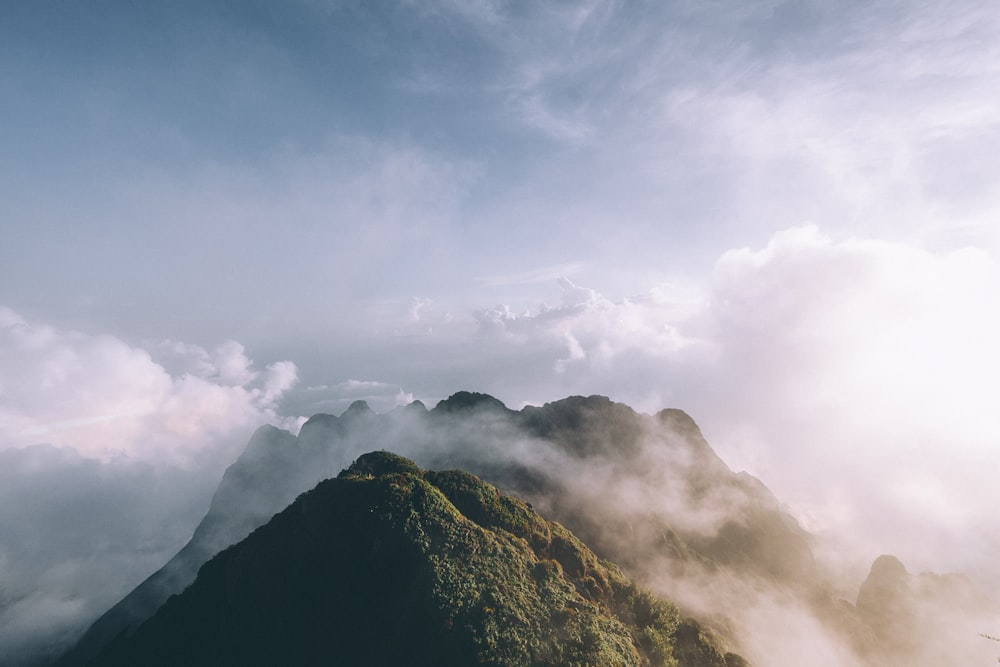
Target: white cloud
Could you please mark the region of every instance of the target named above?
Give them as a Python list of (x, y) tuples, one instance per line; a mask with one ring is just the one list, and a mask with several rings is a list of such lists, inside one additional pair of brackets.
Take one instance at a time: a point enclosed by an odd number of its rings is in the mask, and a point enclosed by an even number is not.
[[(505, 305), (477, 312), (476, 357), (460, 356), (463, 367), (449, 370), (444, 352), (425, 352), (441, 360), (441, 374), (454, 374), (463, 387), (479, 388), (514, 401), (542, 402), (570, 394), (602, 393), (649, 412), (670, 406), (689, 410), (730, 465), (757, 473), (812, 529), (854, 541), (853, 556), (869, 561), (883, 551), (895, 552), (915, 569), (969, 569), (990, 572), (987, 547), (998, 536), (990, 500), (996, 479), (987, 463), (1000, 436), (1000, 416), (995, 409), (1000, 363), (1000, 271), (996, 258), (982, 249), (930, 250), (906, 243), (858, 238), (833, 239), (810, 225), (776, 233), (764, 247), (735, 249), (722, 254), (701, 294), (662, 287), (636, 297), (613, 299), (569, 281), (560, 281), (562, 304), (518, 312)], [(436, 339), (450, 350), (462, 349), (464, 337), (457, 330)]]
[(832, 409), (851, 414), (850, 423), (866, 429), (896, 429), (892, 424), (920, 424), (924, 439), (960, 434), (964, 440), (1000, 431), (988, 398), (1000, 368), (1000, 354), (993, 342), (1000, 334), (996, 292), (999, 277), (995, 260), (983, 251), (967, 249), (937, 254), (906, 245), (863, 240), (831, 241), (811, 227), (777, 235), (762, 251), (730, 251), (719, 262), (710, 317), (716, 338), (725, 348), (724, 366), (768, 380), (772, 395), (779, 396), (794, 413), (817, 415)]
[(298, 370), (294, 363), (287, 361), (279, 361), (267, 366), (265, 370), (263, 386), (257, 393), (258, 401), (263, 405), (272, 406), (298, 383)]
[(258, 372), (241, 344), (229, 341), (210, 351), (195, 345), (168, 341), (137, 348), (115, 337), (64, 330), (32, 322), (7, 309), (0, 309), (0, 535), (0, 624), (8, 630), (0, 640), (0, 662), (16, 664), (20, 656), (59, 650), (85, 625), (161, 565), (189, 538), (226, 466), (241, 452), (252, 432), (265, 422), (295, 428), (299, 420), (278, 416), (276, 405), (298, 380), (296, 366), (281, 360)]
[(81, 334), (30, 323), (10, 311), (1, 312), (0, 424), (8, 452), (23, 452), (26, 444), (45, 441), (105, 460), (103, 466), (196, 460), (211, 442), (233, 441), (212, 451), (231, 460), (253, 427), (277, 417), (278, 403), (306, 414), (343, 411), (352, 400), (364, 399), (381, 412), (418, 397), (429, 402), (461, 388), (491, 392), (513, 405), (544, 402), (572, 394), (605, 394), (649, 413), (668, 406), (689, 410), (726, 462), (759, 475), (808, 526), (868, 563), (881, 552), (896, 552), (912, 570), (966, 569), (998, 581), (990, 555), (1000, 539), (990, 500), (995, 483), (989, 462), (1000, 432), (994, 401), (1000, 370), (1000, 268), (995, 257), (978, 249), (930, 250), (910, 244), (861, 238), (834, 238), (809, 225), (779, 232), (761, 246), (723, 252), (702, 290), (660, 284), (638, 295), (612, 298), (566, 278), (550, 283), (557, 303), (519, 311), (504, 304), (455, 321), (437, 315), (436, 305), (401, 301), (395, 313), (404, 327), (412, 324), (414, 305), (422, 322), (433, 314), (434, 332), (399, 343), (390, 330), (361, 340), (371, 374), (295, 390), (296, 368), (286, 361), (258, 369), (241, 346), (232, 342), (214, 350), (172, 342), (140, 349), (113, 337)]
[(546, 344), (567, 351), (568, 358), (557, 360), (556, 367), (564, 372), (571, 361), (593, 360), (583, 373), (589, 375), (611, 370), (609, 365), (616, 358), (635, 351), (653, 357), (664, 357), (687, 347), (700, 345), (697, 340), (684, 337), (675, 326), (682, 305), (664, 289), (656, 288), (637, 297), (610, 300), (593, 289), (580, 286), (565, 278), (556, 281), (561, 289), (559, 306), (542, 305), (534, 311), (515, 313), (506, 304), (475, 312), (483, 335), (503, 333), (510, 339), (528, 345)]
[(218, 370), (218, 379), (220, 383), (232, 386), (243, 386), (252, 382), (256, 376), (251, 367), (252, 363), (245, 353), (245, 347), (236, 341), (227, 341), (216, 348), (214, 358), (215, 365)]
[(190, 374), (203, 379), (210, 380), (229, 386), (242, 386), (250, 384), (256, 379), (257, 375), (243, 345), (235, 341), (225, 341), (210, 351), (199, 346), (171, 340), (165, 340), (146, 344), (154, 360), (165, 367), (172, 375)]
[[(995, 258), (978, 249), (932, 252), (903, 244), (853, 239), (835, 242), (809, 227), (777, 235), (765, 249), (727, 252), (718, 262), (712, 306), (706, 315), (727, 381), (715, 398), (724, 409), (710, 420), (719, 445), (745, 451), (781, 498), (812, 510), (820, 517), (842, 516), (845, 499), (852, 505), (850, 522), (837, 526), (866, 547), (898, 552), (920, 568), (987, 566), (971, 525), (995, 526), (989, 499), (996, 481), (983, 465), (1000, 435), (1000, 419), (993, 403), (1000, 371), (1000, 302), (1000, 271)], [(916, 510), (946, 495), (950, 505), (931, 513)], [(955, 550), (953, 539), (961, 539), (966, 549)]]
[(86, 334), (28, 322), (7, 312), (0, 333), (0, 450), (44, 443), (70, 448), (85, 456), (107, 461), (120, 456), (139, 461), (206, 466), (206, 455), (217, 465), (227, 463), (241, 448), (250, 432), (262, 423), (280, 421), (275, 410), (278, 400), (296, 383), (297, 371), (292, 362), (278, 362), (267, 367), (263, 373), (256, 371), (241, 344), (231, 341), (222, 344), (211, 353), (197, 346), (173, 342), (150, 346), (175, 372), (157, 362), (147, 349), (134, 347), (113, 336)]

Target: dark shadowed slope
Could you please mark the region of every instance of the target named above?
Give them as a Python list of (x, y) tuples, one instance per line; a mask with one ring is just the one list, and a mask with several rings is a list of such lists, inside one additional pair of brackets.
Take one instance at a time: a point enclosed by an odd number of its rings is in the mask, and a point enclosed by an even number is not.
[(724, 656), (717, 644), (694, 623), (680, 623), (675, 607), (633, 586), (616, 567), (600, 560), (561, 525), (544, 520), (524, 504), (463, 471), (423, 472), (412, 461), (382, 451), (364, 455), (337, 478), (321, 483), (243, 541), (221, 553), (202, 568), (193, 586), (171, 600), (133, 634), (108, 646), (94, 665), (319, 665), (677, 665), (724, 667), (745, 664), (737, 655)]
[(199, 568), (211, 557), (269, 519), (277, 510), (291, 502), (298, 492), (293, 490), (294, 484), (297, 469), (301, 463), (295, 455), (296, 438), (289, 432), (265, 425), (256, 431), (239, 459), (226, 470), (206, 516), (198, 526), (188, 544), (163, 567), (147, 579), (94, 623), (71, 651), (61, 658), (59, 665), (83, 664), (112, 639), (149, 617), (172, 595), (181, 591), (193, 581)]

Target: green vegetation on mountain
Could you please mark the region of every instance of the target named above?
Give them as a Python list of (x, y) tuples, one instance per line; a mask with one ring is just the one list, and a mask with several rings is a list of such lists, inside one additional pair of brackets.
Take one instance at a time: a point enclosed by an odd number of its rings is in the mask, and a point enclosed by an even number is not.
[[(241, 540), (322, 480), (334, 475), (374, 444), (413, 456), (428, 468), (462, 468), (535, 504), (549, 518), (559, 521), (603, 558), (617, 563), (636, 580), (670, 590), (662, 574), (676, 580), (718, 569), (740, 576), (765, 576), (781, 583), (795, 578), (812, 563), (807, 540), (764, 487), (748, 476), (734, 474), (714, 453), (691, 418), (679, 410), (665, 410), (652, 417), (602, 397), (571, 397), (541, 406), (512, 411), (490, 395), (459, 391), (430, 410), (418, 402), (379, 416), (363, 402), (355, 402), (340, 416), (319, 414), (306, 421), (298, 436), (266, 426), (257, 431), (243, 455), (226, 471), (208, 513), (187, 545), (178, 555), (95, 622), (59, 663), (60, 667), (84, 666), (118, 635), (129, 636), (173, 594), (179, 593), (193, 582), (198, 568), (220, 550)], [(449, 498), (460, 507), (461, 478), (448, 479), (446, 474), (432, 483), (449, 488)], [(518, 510), (509, 502), (492, 510), (513, 513), (504, 520), (515, 521)], [(726, 521), (726, 531), (704, 523), (704, 516)], [(649, 502), (634, 504), (635, 493), (619, 493), (624, 489), (641, 492)], [(461, 510), (477, 521), (473, 505)], [(757, 540), (758, 527), (768, 526)]]
[(424, 472), (409, 460), (383, 451), (364, 455), (335, 479), (325, 480), (244, 540), (206, 563), (192, 587), (172, 598), (133, 634), (110, 644), (93, 665), (314, 665), (713, 665), (742, 664), (737, 656), (724, 656), (708, 634), (692, 632), (673, 606), (632, 585), (615, 565), (602, 561), (562, 526), (539, 517), (528, 505), (461, 471)]
[[(784, 660), (780, 640), (760, 644), (756, 613), (783, 599), (794, 618), (811, 614), (862, 665), (974, 664), (951, 648), (965, 642), (997, 615), (992, 597), (958, 575), (909, 574), (894, 557), (878, 558), (855, 603), (842, 598), (812, 554), (812, 539), (759, 479), (732, 471), (712, 449), (692, 418), (672, 408), (648, 416), (602, 396), (574, 397), (514, 411), (485, 393), (458, 392), (431, 409), (417, 402), (379, 416), (360, 400), (339, 416), (314, 414), (297, 435), (263, 426), (224, 475), (207, 514), (184, 549), (92, 625), (57, 667), (103, 664), (667, 664), (735, 667), (747, 663), (723, 649), (732, 644), (762, 663)], [(631, 586), (621, 574), (674, 599), (701, 620), (677, 620), (676, 608)], [(165, 606), (166, 599), (187, 589), (208, 559), (265, 524), (279, 512), (273, 523), (205, 566), (197, 583)], [(374, 445), (413, 456), (421, 467), (470, 471), (425, 472), (415, 463), (387, 453), (364, 454)], [(348, 471), (302, 495), (352, 462)], [(521, 498), (507, 497), (483, 479)]]

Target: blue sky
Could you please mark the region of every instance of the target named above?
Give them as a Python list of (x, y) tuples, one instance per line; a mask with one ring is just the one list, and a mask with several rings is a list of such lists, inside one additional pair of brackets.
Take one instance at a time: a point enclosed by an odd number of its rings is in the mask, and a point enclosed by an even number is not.
[[(205, 3), (126, 4), (24, 3), (5, 10), (4, 220), (4, 301), (42, 319), (87, 327), (95, 314), (124, 334), (199, 339), (254, 336), (255, 345), (280, 334), (265, 323), (333, 304), (354, 318), (366, 302), (431, 298), (463, 308), (517, 298), (534, 305), (541, 291), (483, 289), (480, 279), (563, 266), (591, 285), (623, 295), (683, 276), (700, 277), (726, 249), (764, 244), (773, 232), (811, 222), (842, 236), (860, 233), (946, 247), (955, 243), (949, 224), (981, 237), (992, 202), (991, 166), (993, 72), (990, 16), (914, 5), (706, 4), (408, 4), (294, 3)], [(163, 304), (159, 318), (141, 305), (153, 299)], [(61, 271), (37, 271), (40, 254)], [(246, 321), (250, 302), (262, 323)]]
[[(301, 2), (9, 2), (0, 7), (0, 451), (21, 481), (8, 487), (12, 504), (38, 486), (32, 473), (58, 479), (97, 465), (122, 498), (133, 498), (146, 474), (163, 476), (155, 512), (188, 517), (159, 540), (125, 529), (108, 543), (121, 550), (146, 539), (147, 567), (182, 542), (223, 469), (259, 422), (288, 425), (317, 411), (339, 412), (358, 397), (382, 411), (415, 397), (431, 403), (459, 389), (490, 391), (513, 407), (578, 394), (605, 394), (648, 412), (668, 406), (689, 410), (728, 463), (761, 476), (810, 528), (830, 539), (852, 534), (860, 562), (890, 550), (923, 569), (983, 570), (1000, 540), (992, 509), (999, 337), (1000, 18), (989, 2), (471, 2)], [(67, 626), (100, 605), (63, 606)], [(61, 582), (38, 606), (67, 603)], [(196, 490), (170, 501), (175, 484)]]

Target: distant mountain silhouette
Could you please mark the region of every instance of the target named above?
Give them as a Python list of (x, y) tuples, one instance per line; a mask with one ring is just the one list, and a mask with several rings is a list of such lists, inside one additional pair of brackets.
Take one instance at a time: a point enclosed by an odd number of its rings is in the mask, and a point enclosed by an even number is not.
[(238, 544), (223, 551), (202, 567), (195, 582), (131, 634), (110, 643), (92, 664), (97, 665), (541, 665), (676, 665), (675, 650), (684, 665), (722, 667), (748, 664), (736, 655), (726, 655), (695, 623), (681, 623), (676, 608), (631, 584), (616, 566), (601, 561), (563, 526), (543, 519), (529, 507), (470, 474), (460, 471), (424, 472), (411, 461), (384, 451), (364, 455), (335, 479), (325, 480)]

